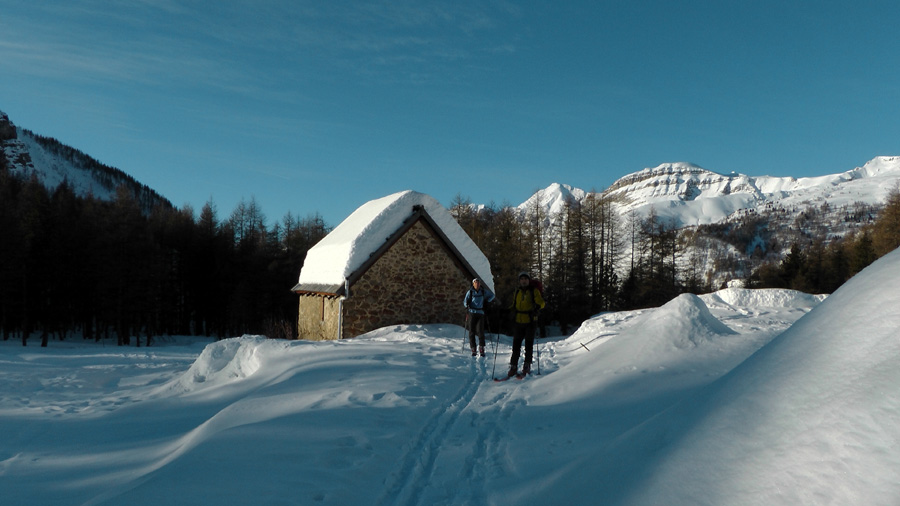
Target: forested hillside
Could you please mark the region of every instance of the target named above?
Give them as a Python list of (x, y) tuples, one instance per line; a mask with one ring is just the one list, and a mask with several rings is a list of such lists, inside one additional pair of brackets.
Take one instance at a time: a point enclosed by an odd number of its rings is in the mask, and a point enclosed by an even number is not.
[(231, 336), (251, 332), (277, 337), (293, 338), (296, 318), (296, 296), (289, 290), (299, 271), (308, 248), (328, 232), (320, 216), (312, 215), (304, 219), (288, 215), (269, 228), (255, 200), (240, 203), (227, 219), (219, 220), (214, 203), (208, 202), (196, 217), (192, 208), (176, 209), (161, 203), (146, 214), (128, 187), (120, 186), (113, 201), (77, 196), (65, 182), (51, 192), (33, 176), (28, 181), (11, 174), (0, 156), (0, 330), (4, 340), (19, 336), (24, 344), (29, 336), (41, 336), (45, 346), (50, 337), (64, 339), (76, 333), (87, 339), (115, 339), (118, 344), (150, 342), (153, 336), (168, 334)]
[[(0, 322), (3, 339), (35, 337), (64, 339), (76, 333), (88, 339), (114, 339), (119, 345), (147, 343), (156, 335), (175, 334), (231, 336), (250, 332), (285, 338), (295, 337), (296, 297), (289, 289), (300, 270), (306, 251), (329, 231), (317, 213), (301, 219), (290, 214), (270, 227), (254, 199), (240, 204), (223, 220), (211, 201), (195, 216), (194, 209), (158, 205), (147, 215), (127, 188), (120, 187), (113, 202), (76, 196), (66, 183), (49, 192), (35, 177), (24, 181), (3, 168), (6, 160), (0, 159)], [(546, 218), (537, 207), (524, 218), (511, 207), (476, 207), (460, 196), (450, 210), (492, 263), (498, 295), (507, 299), (518, 272), (524, 269), (543, 280), (549, 305), (542, 322), (557, 322), (566, 332), (600, 311), (656, 306), (683, 292), (703, 293), (718, 288), (709, 285), (681, 258), (692, 231), (671, 229), (653, 217), (626, 223), (610, 210), (610, 203), (599, 197), (567, 202), (551, 229), (540, 225)], [(764, 262), (747, 281), (752, 286), (794, 288), (816, 293), (830, 292), (874, 260), (900, 245), (900, 194), (893, 193), (877, 220), (859, 233), (829, 242), (819, 240), (804, 248), (795, 244), (785, 259)], [(629, 266), (621, 276), (615, 266), (623, 264)]]
[[(797, 216), (774, 209), (769, 213), (748, 213), (714, 225), (680, 228), (651, 212), (648, 217), (621, 216), (613, 210), (614, 197), (592, 192), (581, 199), (569, 198), (551, 214), (535, 200), (522, 213), (510, 207), (474, 207), (468, 199), (458, 195), (451, 208), (462, 226), (489, 257), (500, 296), (513, 292), (516, 271), (526, 268), (543, 281), (549, 305), (542, 321), (559, 323), (564, 333), (598, 312), (660, 306), (681, 293), (707, 293), (723, 287), (714, 280), (736, 273), (745, 273), (734, 281), (756, 288), (790, 288), (813, 293), (830, 293), (875, 260), (900, 246), (900, 192), (893, 190), (883, 206), (861, 206), (840, 219), (859, 221), (858, 227), (846, 235), (836, 236), (828, 225), (833, 214), (826, 205), (811, 207)], [(791, 238), (790, 244), (776, 244), (778, 236)], [(776, 229), (787, 230), (782, 235), (775, 234)], [(774, 241), (757, 245), (758, 241)]]
[[(683, 292), (704, 293), (719, 289), (725, 281), (740, 280), (745, 286), (791, 288), (813, 293), (830, 293), (870, 263), (900, 245), (900, 194), (896, 188), (881, 202), (898, 169), (896, 157), (879, 157), (862, 167), (841, 174), (806, 180), (725, 176), (682, 164), (668, 164), (625, 177), (605, 193), (587, 192), (556, 184), (519, 206), (479, 206), (459, 194), (449, 210), (490, 261), (500, 302), (494, 309), (494, 319), (505, 331), (502, 306), (513, 292), (518, 273), (524, 270), (543, 282), (548, 305), (540, 320), (569, 332), (590, 316), (606, 311), (660, 306)], [(296, 337), (297, 300), (292, 291), (308, 249), (328, 233), (329, 227), (315, 211), (303, 219), (289, 214), (270, 226), (255, 199), (238, 204), (226, 218), (220, 218), (212, 199), (198, 213), (190, 207), (177, 209), (151, 189), (123, 173), (57, 141), (17, 128), (0, 112), (0, 333), (4, 339), (40, 337), (45, 345), (50, 338), (114, 339), (119, 344), (150, 342), (155, 335), (184, 334), (226, 337), (248, 333), (287, 338)], [(711, 207), (719, 218), (684, 226), (685, 219)], [(785, 197), (777, 205), (760, 198), (765, 194)], [(669, 214), (657, 215), (655, 205)]]
[(27, 129), (17, 127), (11, 122), (6, 114), (0, 111), (0, 157), (7, 168), (21, 178), (27, 179), (34, 175), (51, 191), (65, 181), (76, 195), (84, 197), (89, 195), (104, 200), (112, 200), (120, 186), (127, 188), (137, 201), (143, 212), (148, 213), (157, 205), (171, 206), (170, 202), (153, 189), (137, 181), (133, 177), (121, 170), (102, 163), (83, 152), (60, 142), (54, 138), (40, 135)]

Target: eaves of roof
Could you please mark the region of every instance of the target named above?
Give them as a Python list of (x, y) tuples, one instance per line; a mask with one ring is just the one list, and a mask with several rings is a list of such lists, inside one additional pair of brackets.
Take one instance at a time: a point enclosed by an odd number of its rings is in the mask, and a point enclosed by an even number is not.
[[(347, 283), (351, 286), (386, 252), (420, 219), (435, 233), (446, 248), (467, 271), (471, 277), (477, 277), (476, 271), (436, 223), (423, 206), (417, 205), (413, 207), (413, 212), (404, 220), (399, 228), (387, 238), (383, 244), (376, 250), (370, 253), (369, 258), (357, 269), (348, 276)], [(334, 285), (306, 283), (307, 284), (298, 284), (291, 290), (299, 294), (316, 294), (330, 296), (336, 296), (345, 295), (345, 284)]]

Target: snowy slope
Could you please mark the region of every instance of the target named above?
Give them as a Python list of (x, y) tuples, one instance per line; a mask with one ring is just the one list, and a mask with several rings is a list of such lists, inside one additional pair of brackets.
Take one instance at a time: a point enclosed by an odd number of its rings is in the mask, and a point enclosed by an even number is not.
[[(758, 212), (768, 208), (797, 209), (801, 211), (808, 206), (818, 206), (825, 202), (834, 207), (847, 206), (859, 201), (868, 204), (881, 204), (888, 193), (900, 183), (900, 157), (881, 156), (873, 159), (862, 166), (837, 174), (806, 178), (760, 176), (754, 177), (741, 174), (722, 174), (688, 163), (667, 163), (623, 176), (602, 193), (614, 199), (619, 213), (623, 215), (633, 212), (644, 218), (652, 209), (661, 217), (671, 221), (679, 227), (719, 222), (739, 211), (753, 210)], [(580, 189), (555, 183), (540, 192), (544, 210), (551, 214), (561, 209), (559, 203), (570, 197), (581, 200), (587, 193)], [(521, 212), (532, 207), (536, 195), (517, 207)]]
[[(110, 348), (66, 340), (43, 350), (0, 341), (0, 434), (0, 488), (9, 504), (98, 504), (140, 506), (166, 501), (181, 504), (585, 504), (694, 505), (897, 504), (900, 488), (895, 478), (900, 436), (900, 348), (895, 335), (900, 322), (900, 252), (893, 252), (868, 268), (825, 300), (791, 291), (730, 289), (701, 297), (682, 296), (657, 309), (596, 315), (572, 335), (539, 342), (541, 375), (502, 383), (492, 382), (493, 358), (474, 360), (461, 352), (461, 327), (439, 325), (390, 327), (345, 342), (291, 342), (245, 337), (206, 344), (180, 338), (153, 348)], [(497, 358), (498, 371), (509, 354), (509, 338), (501, 336)]]
[(131, 190), (146, 211), (158, 204), (172, 205), (155, 191), (139, 183), (122, 171), (104, 165), (78, 150), (64, 145), (53, 139), (40, 140), (38, 135), (12, 124), (6, 114), (0, 111), (0, 152), (9, 162), (10, 172), (26, 179), (35, 175), (42, 184), (52, 191), (65, 181), (72, 189), (76, 195), (83, 197), (91, 196), (101, 200), (113, 200), (118, 186), (124, 185)]
[(37, 171), (41, 180), (48, 188), (53, 189), (60, 185), (63, 181), (67, 181), (77, 195), (84, 196), (91, 195), (102, 200), (112, 200), (115, 194), (115, 187), (108, 184), (101, 184), (90, 171), (86, 170), (73, 160), (60, 157), (48, 150), (35, 139), (32, 135), (20, 128), (17, 128), (17, 137), (25, 151), (29, 154), (32, 164), (33, 170)]
[(792, 327), (723, 378), (694, 397), (636, 429), (621, 440), (610, 451), (644, 452), (641, 474), (652, 474), (653, 482), (635, 492), (634, 501), (642, 505), (664, 502), (684, 504), (897, 504), (900, 499), (900, 485), (894, 472), (900, 467), (900, 392), (900, 343), (897, 332), (900, 321), (900, 297), (896, 289), (900, 280), (900, 251), (893, 252), (850, 281)]
[(530, 210), (537, 206), (543, 209), (546, 216), (550, 216), (560, 213), (568, 200), (581, 201), (586, 197), (587, 193), (583, 190), (568, 185), (557, 183), (553, 183), (545, 189), (536, 193), (517, 207), (522, 212)]

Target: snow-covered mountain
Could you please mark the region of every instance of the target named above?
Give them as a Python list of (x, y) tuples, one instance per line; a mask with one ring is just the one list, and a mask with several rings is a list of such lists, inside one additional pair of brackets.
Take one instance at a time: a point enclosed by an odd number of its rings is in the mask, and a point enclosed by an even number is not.
[(524, 202), (518, 206), (518, 210), (525, 211), (533, 209), (537, 206), (542, 208), (544, 216), (552, 216), (561, 212), (564, 208), (566, 202), (571, 200), (582, 201), (589, 193), (585, 191), (566, 184), (554, 183), (544, 189), (539, 191), (534, 194)]
[[(118, 169), (105, 165), (82, 152), (61, 143), (54, 139), (38, 135), (13, 124), (5, 113), (0, 110), (0, 158), (5, 158), (5, 164), (11, 172), (25, 178), (35, 175), (46, 187), (52, 191), (65, 181), (77, 195), (84, 197), (90, 195), (101, 200), (114, 200), (118, 186), (124, 185), (130, 189), (140, 203), (143, 209), (148, 210), (158, 204), (171, 205), (168, 201), (152, 189), (135, 181), (132, 177)], [(0, 167), (4, 161), (0, 160)]]
[[(737, 173), (727, 174), (711, 171), (690, 163), (666, 163), (624, 176), (597, 195), (565, 184), (555, 183), (537, 192), (516, 208), (521, 216), (529, 219), (538, 212), (550, 235), (561, 230), (553, 225), (563, 218), (566, 201), (584, 202), (591, 194), (609, 199), (623, 229), (634, 219), (641, 220), (653, 214), (661, 222), (677, 229), (693, 229), (682, 246), (678, 260), (680, 270), (689, 268), (701, 273), (714, 286), (746, 276), (763, 262), (781, 259), (794, 244), (803, 246), (819, 240), (827, 242), (846, 235), (873, 221), (890, 192), (900, 187), (900, 156), (879, 156), (858, 167), (836, 174), (803, 178), (762, 176), (755, 177)], [(632, 244), (626, 240), (621, 245), (620, 263), (617, 268), (623, 276), (627, 271)]]
[[(623, 216), (647, 217), (652, 212), (679, 228), (719, 223), (743, 215), (777, 210), (782, 212), (782, 229), (795, 217), (812, 207), (821, 209), (826, 202), (831, 216), (826, 225), (831, 235), (841, 235), (850, 229), (840, 225), (843, 219), (849, 228), (859, 223), (845, 220), (851, 209), (860, 205), (877, 206), (884, 202), (888, 192), (900, 185), (900, 156), (879, 156), (859, 167), (837, 174), (806, 178), (759, 176), (719, 173), (685, 162), (667, 163), (623, 176), (601, 194), (613, 198), (615, 209)], [(110, 200), (115, 197), (116, 188), (123, 184), (129, 187), (147, 211), (160, 202), (171, 205), (162, 196), (121, 171), (103, 164), (78, 150), (14, 125), (5, 113), (0, 110), (0, 166), (4, 160), (11, 171), (27, 178), (33, 173), (51, 190), (66, 181), (78, 195)], [(583, 201), (590, 192), (565, 184), (555, 183), (539, 191), (517, 207), (523, 213), (540, 207), (548, 226), (568, 200)]]
[[(663, 164), (623, 176), (601, 194), (613, 198), (620, 213), (624, 215), (633, 211), (640, 217), (648, 216), (652, 209), (659, 217), (670, 220), (677, 228), (716, 223), (736, 214), (776, 209), (800, 212), (811, 206), (820, 206), (826, 202), (833, 209), (845, 208), (857, 204), (878, 205), (883, 203), (888, 193), (900, 184), (900, 156), (879, 156), (859, 167), (837, 174), (804, 178), (760, 176), (756, 177), (739, 174), (724, 174), (704, 169), (696, 165), (684, 162)], [(551, 216), (560, 210), (566, 199), (582, 200), (589, 192), (563, 184), (553, 183), (517, 207), (523, 211), (533, 208), (539, 197), (544, 211)]]

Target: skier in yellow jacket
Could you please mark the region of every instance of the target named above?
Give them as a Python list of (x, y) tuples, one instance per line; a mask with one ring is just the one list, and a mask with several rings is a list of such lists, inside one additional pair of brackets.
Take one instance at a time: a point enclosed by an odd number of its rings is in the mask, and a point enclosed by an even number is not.
[(525, 348), (522, 376), (529, 374), (531, 370), (535, 329), (535, 325), (539, 311), (546, 306), (539, 290), (531, 284), (531, 279), (528, 273), (524, 272), (519, 275), (519, 286), (514, 295), (510, 308), (515, 312), (512, 351), (510, 362), (509, 377), (517, 375), (521, 347), (524, 340)]

